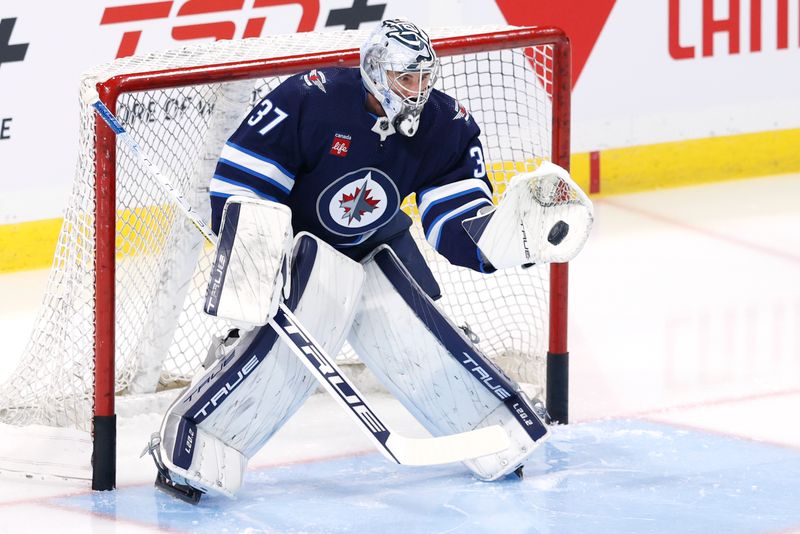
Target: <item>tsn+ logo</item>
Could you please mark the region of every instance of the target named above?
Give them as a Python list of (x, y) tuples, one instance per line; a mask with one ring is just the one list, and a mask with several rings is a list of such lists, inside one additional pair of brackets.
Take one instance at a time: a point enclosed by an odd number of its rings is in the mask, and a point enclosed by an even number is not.
[[(122, 28), (122, 34), (115, 58), (131, 56), (136, 52), (144, 31), (153, 32), (168, 30), (172, 39), (178, 41), (201, 39), (212, 39), (217, 40), (256, 37), (261, 37), (269, 9), (284, 6), (299, 6), (302, 11), (296, 32), (312, 31), (315, 27), (319, 13), (319, 0), (246, 0), (166, 0), (141, 3), (137, 2), (107, 7), (104, 11), (99, 25)], [(246, 18), (246, 22), (237, 24), (242, 18)], [(164, 24), (163, 20), (169, 20), (170, 24)]]

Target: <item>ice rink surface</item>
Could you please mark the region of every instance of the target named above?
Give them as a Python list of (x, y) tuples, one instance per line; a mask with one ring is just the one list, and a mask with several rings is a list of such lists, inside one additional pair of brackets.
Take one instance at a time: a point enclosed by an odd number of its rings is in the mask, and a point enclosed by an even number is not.
[[(0, 477), (0, 532), (60, 532), (439, 533), (698, 532), (755, 533), (800, 532), (800, 253), (800, 175), (783, 176), (595, 199), (596, 223), (588, 245), (570, 267), (571, 425), (553, 428), (553, 436), (526, 464), (524, 478), (482, 484), (457, 464), (426, 469), (397, 466), (382, 458), (330, 399), (316, 394), (253, 460), (238, 500), (206, 496), (197, 507), (185, 504), (153, 490), (154, 466), (138, 454), (161, 418), (156, 414), (130, 413), (120, 419), (118, 491), (92, 493), (87, 483)], [(11, 370), (24, 347), (46, 280), (46, 271), (1, 276), (0, 332), (5, 340), (0, 379)], [(393, 426), (407, 434), (425, 435), (391, 397), (372, 397)]]

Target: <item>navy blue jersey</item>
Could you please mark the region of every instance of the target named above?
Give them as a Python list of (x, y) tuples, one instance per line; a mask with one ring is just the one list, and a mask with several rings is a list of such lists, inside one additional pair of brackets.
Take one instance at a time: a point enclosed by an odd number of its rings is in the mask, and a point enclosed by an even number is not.
[(418, 132), (412, 138), (396, 133), (382, 140), (376, 128), (377, 117), (365, 108), (367, 94), (358, 69), (333, 68), (292, 76), (267, 95), (249, 114), (225, 145), (211, 182), (212, 226), (217, 232), (225, 200), (232, 195), (255, 195), (288, 205), (291, 209), (293, 230), (310, 232), (345, 253), (370, 250), (406, 231), (411, 221), (399, 208), (403, 198), (415, 191), (427, 240), (452, 263), (481, 271), (485, 269), (475, 245), (461, 226), (461, 220), (475, 215), (478, 209), (491, 204), (491, 186), (487, 178), (478, 126), (466, 110), (446, 94), (434, 89), (422, 112)]

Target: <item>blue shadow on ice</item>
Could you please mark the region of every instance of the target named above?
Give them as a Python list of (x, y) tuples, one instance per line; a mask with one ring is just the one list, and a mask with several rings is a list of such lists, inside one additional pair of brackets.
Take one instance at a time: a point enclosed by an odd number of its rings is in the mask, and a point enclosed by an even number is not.
[(555, 428), (552, 437), (525, 466), (525, 480), (509, 479), (492, 483), (479, 482), (458, 465), (423, 468), (398, 467), (377, 454), (250, 471), (238, 500), (207, 496), (195, 507), (175, 500), (148, 486), (127, 487), (112, 493), (98, 493), (54, 500), (57, 504), (158, 528), (185, 532), (346, 533), (414, 534), (439, 532), (496, 533), (702, 532), (753, 533), (774, 531), (800, 526), (800, 451), (636, 420), (599, 422)]

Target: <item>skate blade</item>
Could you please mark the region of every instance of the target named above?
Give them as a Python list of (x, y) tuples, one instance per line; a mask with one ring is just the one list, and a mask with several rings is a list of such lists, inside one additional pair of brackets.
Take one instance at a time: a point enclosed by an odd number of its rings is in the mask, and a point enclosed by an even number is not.
[(176, 483), (168, 479), (160, 473), (158, 473), (155, 482), (155, 487), (171, 496), (188, 503), (194, 505), (198, 504), (204, 492), (190, 486)]

